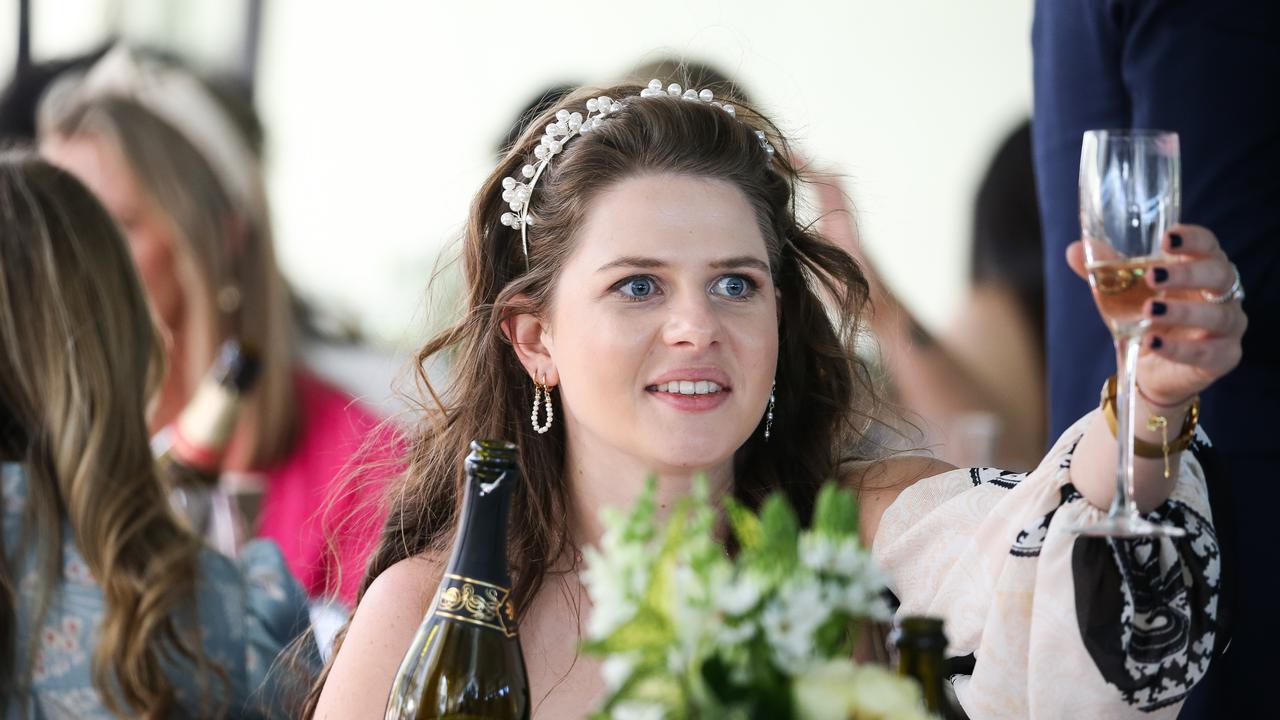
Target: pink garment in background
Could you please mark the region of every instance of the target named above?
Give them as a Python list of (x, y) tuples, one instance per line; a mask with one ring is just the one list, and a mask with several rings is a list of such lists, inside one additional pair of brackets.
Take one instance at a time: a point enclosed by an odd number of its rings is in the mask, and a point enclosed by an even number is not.
[(258, 535), (277, 542), (290, 568), (310, 596), (337, 596), (349, 607), (353, 607), (368, 555), (375, 545), (385, 517), (380, 505), (381, 491), (398, 466), (395, 441), (388, 430), (385, 442), (368, 443), (382, 420), (355, 399), (300, 368), (293, 374), (299, 406), (299, 433), (297, 443), (288, 459), (265, 471), (266, 485), (259, 518)]

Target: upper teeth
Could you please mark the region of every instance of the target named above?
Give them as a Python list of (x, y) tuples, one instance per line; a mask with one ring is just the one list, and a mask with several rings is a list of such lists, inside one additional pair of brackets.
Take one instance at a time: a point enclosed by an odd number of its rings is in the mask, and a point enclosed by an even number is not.
[(702, 380), (696, 381), (680, 380), (682, 381), (673, 381), (656, 385), (656, 391), (663, 392), (690, 395), (718, 392), (722, 389), (716, 382)]

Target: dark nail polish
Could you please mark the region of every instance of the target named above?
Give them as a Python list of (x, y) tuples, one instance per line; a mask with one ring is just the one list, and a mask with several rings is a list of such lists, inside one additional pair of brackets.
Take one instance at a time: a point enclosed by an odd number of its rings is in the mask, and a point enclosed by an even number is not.
[(1169, 235), (1170, 239), (1170, 248), (1180, 248), (1183, 243), (1183, 239), (1181, 235), (1177, 233), (1173, 233)]
[(1156, 336), (1151, 339), (1150, 345), (1151, 349), (1156, 350), (1160, 349), (1163, 345), (1163, 340), (1158, 336)]
[(1157, 316), (1161, 316), (1166, 314), (1168, 309), (1167, 303), (1156, 301), (1152, 303), (1151, 310), (1152, 315)]
[(1168, 279), (1168, 270), (1165, 268), (1155, 268), (1153, 272), (1154, 279), (1156, 283), (1165, 283)]

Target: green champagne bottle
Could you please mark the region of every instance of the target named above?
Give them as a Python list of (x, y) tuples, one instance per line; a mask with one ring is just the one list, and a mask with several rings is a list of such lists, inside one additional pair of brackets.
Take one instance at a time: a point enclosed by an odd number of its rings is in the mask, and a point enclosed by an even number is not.
[(926, 708), (934, 716), (948, 720), (959, 720), (967, 717), (952, 694), (946, 678), (946, 663), (944, 657), (947, 641), (943, 628), (943, 619), (934, 617), (908, 616), (900, 620), (894, 633), (894, 642), (897, 646), (899, 661), (899, 674), (915, 678), (921, 686)]
[(196, 534), (221, 553), (234, 557), (246, 535), (236, 504), (218, 487), (226, 451), (238, 418), (241, 398), (256, 381), (260, 365), (256, 352), (230, 339), (221, 347), (218, 357), (171, 429), (171, 444), (157, 459), (160, 474), (171, 486), (171, 503)]
[(466, 462), (466, 489), (452, 555), (433, 601), (395, 677), (385, 714), (387, 720), (528, 720), (532, 715), (526, 670), (517, 633), (517, 622), (510, 596), (510, 583), (507, 561), (507, 532), (510, 496), (517, 479), (516, 446), (506, 441), (482, 440), (472, 442)]

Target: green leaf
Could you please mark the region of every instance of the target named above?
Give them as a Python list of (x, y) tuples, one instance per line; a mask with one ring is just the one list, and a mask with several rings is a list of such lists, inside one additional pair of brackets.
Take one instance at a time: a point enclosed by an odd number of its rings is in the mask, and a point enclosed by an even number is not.
[(780, 493), (775, 493), (766, 500), (760, 514), (762, 539), (756, 562), (762, 571), (778, 576), (789, 574), (798, 563), (798, 542), (799, 524), (795, 514), (784, 496)]
[(631, 510), (623, 520), (623, 538), (630, 541), (645, 542), (653, 538), (656, 526), (657, 505), (656, 498), (656, 488), (657, 480), (656, 475), (650, 475), (647, 479), (644, 487)]
[(852, 492), (841, 488), (835, 483), (829, 482), (822, 487), (816, 502), (812, 526), (812, 531), (830, 536), (857, 536), (859, 520), (857, 500)]
[(854, 618), (842, 611), (833, 611), (826, 621), (814, 631), (814, 646), (817, 654), (821, 657), (851, 657), (853, 652), (856, 641), (858, 628)]
[(654, 651), (665, 652), (666, 648), (674, 642), (674, 632), (666, 617), (651, 607), (641, 607), (632, 618), (602, 639), (585, 642), (583, 646), (584, 652), (595, 655), (624, 654), (635, 652)]
[(763, 535), (759, 518), (754, 513), (732, 498), (726, 498), (724, 502), (725, 508), (734, 536), (738, 543), (741, 551), (746, 555), (755, 552), (761, 544)]
[(678, 563), (680, 551), (687, 541), (687, 531), (690, 519), (690, 499), (684, 498), (676, 503), (670, 516), (644, 598), (645, 604), (666, 616), (670, 617), (671, 588), (674, 582), (674, 572)]

